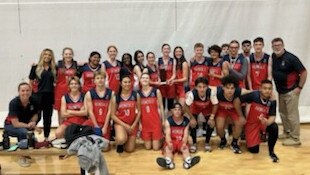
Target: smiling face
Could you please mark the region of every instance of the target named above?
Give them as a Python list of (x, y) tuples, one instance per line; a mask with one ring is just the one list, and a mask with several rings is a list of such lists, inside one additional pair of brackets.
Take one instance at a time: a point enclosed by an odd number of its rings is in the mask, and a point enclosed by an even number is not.
[(123, 78), (122, 78), (121, 82), (121, 86), (123, 90), (129, 91), (131, 88), (131, 79), (129, 77), (125, 77)]
[(162, 48), (163, 57), (164, 56), (169, 57), (170, 52), (171, 50), (170, 51), (170, 46), (168, 45), (164, 45)]
[(280, 41), (276, 41), (272, 43), (272, 47), (273, 51), (276, 55), (279, 55), (283, 53), (284, 51), (284, 43)]
[(128, 54), (124, 54), (122, 60), (124, 65), (128, 65), (127, 66), (132, 64), (132, 62), (131, 58)]
[(44, 52), (43, 57), (43, 62), (46, 63), (50, 63), (52, 59), (52, 53), (51, 52), (47, 50), (47, 51)]
[(147, 56), (147, 61), (149, 65), (155, 65), (155, 55), (151, 53), (150, 52)]
[(148, 74), (144, 73), (145, 74), (142, 74), (140, 82), (141, 82), (142, 86), (148, 86), (150, 83), (150, 76)]
[(78, 92), (79, 91), (81, 86), (79, 82), (80, 81), (76, 81), (78, 80), (72, 78), (69, 82), (69, 86), (70, 92)]
[(109, 47), (107, 52), (109, 57), (111, 60), (115, 60), (118, 52), (117, 51), (115, 47)]
[(95, 75), (94, 80), (94, 84), (99, 87), (103, 87), (105, 84), (105, 76), (100, 74), (99, 75)]
[(233, 57), (237, 56), (239, 49), (239, 44), (237, 43), (230, 43), (229, 48), (229, 52)]
[(196, 47), (194, 51), (196, 56), (198, 57), (202, 57), (204, 52), (204, 48), (202, 47)]
[(143, 64), (144, 60), (144, 54), (143, 53), (139, 53), (138, 52), (137, 57), (138, 64)]
[(218, 59), (220, 56), (220, 55), (217, 51), (213, 50), (211, 50), (210, 53), (211, 58), (214, 60)]
[(89, 60), (92, 65), (97, 66), (99, 65), (100, 61), (100, 56), (97, 54), (93, 55), (92, 58), (91, 56)]
[(178, 59), (179, 59), (183, 56), (183, 52), (181, 48), (176, 48), (174, 52), (175, 57)]
[(71, 49), (65, 49), (63, 52), (62, 56), (63, 56), (64, 61), (69, 62), (73, 60), (73, 53)]
[(29, 84), (22, 84), (24, 85), (20, 85), (18, 90), (19, 96), (22, 101), (25, 101), (29, 100), (30, 97), (32, 92), (31, 93), (31, 88)]

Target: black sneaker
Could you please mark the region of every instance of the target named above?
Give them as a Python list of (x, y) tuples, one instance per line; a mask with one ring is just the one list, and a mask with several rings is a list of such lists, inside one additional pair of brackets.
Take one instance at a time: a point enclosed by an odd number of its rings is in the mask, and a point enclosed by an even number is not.
[(161, 157), (160, 157), (156, 159), (157, 164), (162, 167), (168, 169), (174, 169), (175, 165), (173, 161), (172, 163), (172, 161), (168, 164), (166, 159)]
[(200, 156), (194, 156), (196, 157), (192, 157), (191, 162), (189, 163), (185, 161), (184, 160), (183, 166), (185, 169), (189, 169), (200, 162)]
[(227, 140), (225, 139), (221, 139), (221, 141), (218, 147), (221, 149), (224, 149), (225, 148), (227, 144)]
[(275, 153), (271, 153), (270, 156), (270, 157), (274, 163), (276, 163), (280, 160), (279, 159)]
[(231, 146), (232, 151), (236, 154), (241, 154), (242, 152), (238, 144), (236, 143), (232, 143)]
[(123, 145), (117, 145), (116, 152), (119, 153), (123, 153), (124, 152), (124, 148)]

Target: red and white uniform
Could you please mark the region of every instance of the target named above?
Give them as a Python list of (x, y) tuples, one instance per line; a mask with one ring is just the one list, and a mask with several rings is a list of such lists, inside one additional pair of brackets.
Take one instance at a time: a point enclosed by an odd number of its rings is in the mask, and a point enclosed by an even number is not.
[(141, 138), (146, 141), (156, 140), (160, 140), (163, 136), (162, 131), (161, 118), (160, 116), (158, 103), (157, 90), (156, 88), (152, 88), (149, 94), (146, 94), (141, 90), (138, 92), (141, 98), (141, 119), (142, 129)]
[[(134, 123), (136, 116), (136, 109), (137, 97), (137, 93), (134, 91), (132, 91), (130, 96), (126, 99), (125, 99), (120, 95), (116, 95), (116, 101), (118, 105), (116, 115), (120, 120), (129, 125), (131, 125)], [(138, 128), (137, 126), (134, 131), (134, 132), (131, 133), (131, 136), (135, 136), (137, 132)]]
[[(100, 97), (96, 91), (96, 89), (94, 88), (90, 90), (89, 91), (91, 96), (93, 108), (93, 112), (95, 116), (97, 122), (100, 128), (101, 128), (104, 126), (106, 118), (108, 111), (111, 98), (112, 94), (112, 90), (111, 90), (107, 88), (105, 90), (103, 97)], [(111, 127), (109, 123), (108, 124), (107, 133), (103, 136), (107, 139), (110, 139), (110, 135)], [(91, 119), (89, 119), (82, 124), (94, 127), (94, 124)]]
[[(158, 66), (159, 70), (165, 70), (160, 72), (161, 73), (165, 72), (166, 81), (167, 80), (169, 80), (173, 75), (173, 71), (174, 65), (173, 58), (170, 58), (166, 66), (162, 57), (161, 57), (159, 58), (158, 59)], [(161, 92), (163, 97), (166, 98), (175, 98), (175, 86), (173, 85), (161, 85), (159, 88)]]
[(73, 61), (71, 67), (67, 68), (65, 66), (63, 61), (61, 60), (62, 61), (58, 61), (57, 70), (57, 74), (55, 90), (55, 97), (54, 95), (55, 100), (54, 107), (56, 110), (60, 110), (62, 96), (69, 92), (68, 84), (68, 81), (70, 77), (76, 76), (77, 72), (77, 62), (75, 61)]
[(266, 126), (261, 124), (261, 121), (259, 120), (259, 116), (263, 116), (267, 119), (271, 116), (276, 116), (276, 101), (274, 100), (265, 100), (261, 99), (259, 91), (254, 91), (251, 93), (247, 94), (240, 97), (240, 101), (243, 102), (250, 104), (250, 109), (247, 117), (246, 118), (245, 132), (247, 147), (252, 147), (260, 144), (261, 140), (260, 139), (260, 132), (263, 131), (263, 133), (266, 129)]
[[(155, 69), (153, 69), (149, 66), (147, 65), (146, 67), (148, 71), (148, 73), (150, 76), (150, 80), (153, 82), (158, 82), (159, 78), (159, 72), (156, 65), (155, 64)], [(157, 86), (153, 86), (156, 87), (157, 89)]]
[[(224, 61), (222, 59), (218, 62), (214, 64), (211, 58), (209, 66), (209, 73), (212, 73), (216, 75), (222, 75), (222, 66)], [(219, 78), (209, 76), (208, 81), (209, 79), (209, 86), (221, 86), (221, 79)]]
[[(167, 118), (168, 121), (170, 126), (171, 136), (172, 143), (173, 147), (173, 151), (174, 153), (179, 152), (181, 152), (181, 148), (183, 144), (182, 140), (184, 136), (184, 132), (186, 128), (189, 124), (189, 122), (190, 122), (188, 118), (183, 116), (183, 121), (179, 124), (178, 125), (175, 121), (177, 120), (172, 116), (171, 116)], [(167, 143), (165, 143), (164, 147), (168, 146), (167, 145)]]
[[(84, 105), (84, 95), (85, 94), (81, 93), (79, 99), (76, 101), (72, 100), (72, 99), (69, 94), (65, 94), (66, 108), (68, 110), (74, 110), (79, 111)], [(65, 120), (63, 122), (64, 125), (68, 126), (72, 124), (76, 124), (81, 125), (86, 121), (86, 117), (80, 116), (71, 116), (67, 118), (65, 118)]]
[(260, 86), (262, 80), (264, 80), (268, 78), (268, 64), (270, 57), (271, 56), (265, 53), (264, 52), (263, 58), (261, 58), (258, 62), (255, 58), (255, 55), (252, 53), (249, 58), (250, 66), (250, 72), (249, 72), (251, 77), (252, 89), (254, 90), (258, 90)]
[(195, 60), (191, 61), (190, 64), (190, 89), (193, 89), (195, 86), (195, 80), (200, 77), (204, 77), (206, 78), (208, 77), (209, 67), (209, 62), (207, 57), (204, 57), (204, 60), (202, 62), (198, 62)]
[(103, 63), (105, 67), (108, 78), (107, 81), (107, 87), (111, 88), (110, 89), (116, 93), (119, 91), (120, 77), (121, 62), (117, 60), (115, 61), (117, 62), (115, 66), (111, 64), (108, 60), (107, 60), (103, 62)]
[[(231, 65), (233, 70), (238, 71), (236, 72), (241, 72), (243, 64), (246, 64), (243, 62), (246, 62), (246, 58), (241, 54), (240, 54), (237, 56), (238, 57), (233, 59), (229, 56), (231, 55), (225, 55), (223, 59), (224, 61), (228, 61)], [(239, 87), (244, 88), (245, 88), (245, 80), (239, 80)]]
[(93, 68), (87, 63), (84, 64), (84, 65), (79, 68), (79, 72), (81, 73), (83, 82), (82, 91), (84, 93), (85, 93), (91, 89), (95, 87), (94, 80), (94, 72), (99, 71), (101, 67), (101, 65), (99, 65), (95, 68)]
[(233, 100), (241, 95), (241, 90), (239, 87), (237, 88), (236, 89), (232, 99), (232, 101), (228, 101), (224, 96), (224, 91), (222, 87), (217, 87), (217, 98), (219, 102), (219, 107), (217, 112), (216, 117), (222, 117), (226, 118), (229, 117), (234, 121), (239, 119), (239, 116), (236, 111), (233, 104)]
[(188, 92), (186, 97), (185, 102), (187, 106), (190, 106), (190, 111), (194, 116), (198, 116), (200, 113), (204, 115), (206, 117), (210, 115), (211, 114), (213, 105), (215, 105), (219, 103), (217, 99), (216, 94), (209, 88), (208, 88), (204, 96), (204, 99), (201, 99), (201, 96), (200, 98), (196, 89), (191, 90), (193, 91)]

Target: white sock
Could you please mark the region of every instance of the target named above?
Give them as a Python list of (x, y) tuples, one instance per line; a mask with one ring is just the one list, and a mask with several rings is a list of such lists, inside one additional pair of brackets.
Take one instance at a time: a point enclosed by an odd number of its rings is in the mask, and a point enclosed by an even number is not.
[(168, 163), (169, 165), (172, 161), (170, 157), (165, 157), (167, 165)]
[(193, 159), (189, 156), (190, 157), (185, 158), (185, 162), (189, 164), (191, 163), (191, 159)]

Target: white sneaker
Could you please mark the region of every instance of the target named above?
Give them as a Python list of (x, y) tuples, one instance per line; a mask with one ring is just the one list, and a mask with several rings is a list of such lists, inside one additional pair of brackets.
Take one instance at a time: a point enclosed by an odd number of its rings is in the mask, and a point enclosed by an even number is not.
[(207, 152), (211, 152), (212, 150), (212, 148), (210, 144), (206, 143), (204, 148), (205, 148), (206, 153)]
[(197, 149), (197, 148), (196, 144), (194, 144), (190, 146), (190, 153), (196, 153)]

